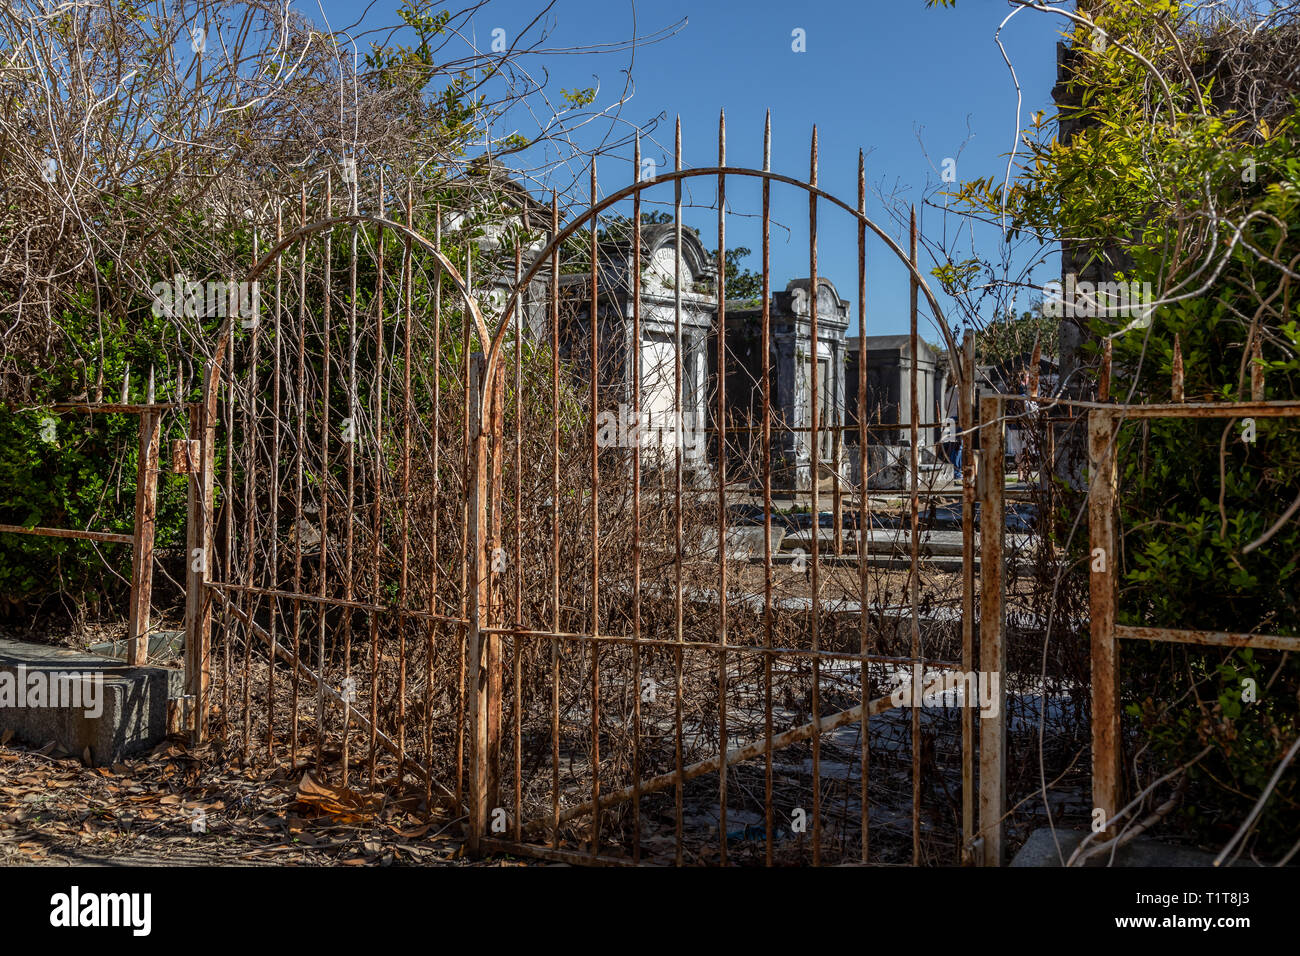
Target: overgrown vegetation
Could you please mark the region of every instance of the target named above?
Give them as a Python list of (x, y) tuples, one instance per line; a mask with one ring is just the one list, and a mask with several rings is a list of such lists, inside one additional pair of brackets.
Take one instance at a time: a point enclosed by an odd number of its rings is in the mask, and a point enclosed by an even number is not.
[[(1109, 0), (1066, 11), (1070, 101), (1059, 118), (1072, 128), (1064, 138), (1041, 116), (1024, 134), (1019, 177), (1006, 189), (993, 177), (964, 183), (957, 197), (973, 215), (1007, 216), (1009, 237), (1057, 238), (1091, 253), (1086, 266), (1101, 266), (1104, 278), (1150, 284), (1155, 299), (1128, 313), (1085, 317), (1081, 379), (1071, 384), (1082, 398), (1098, 378), (1105, 340), (1114, 344), (1112, 399), (1132, 403), (1171, 402), (1175, 348), (1181, 352), (1188, 401), (1249, 401), (1262, 372), (1266, 399), (1296, 399), (1300, 382), (1300, 312), (1293, 286), (1300, 260), (1300, 103), (1284, 79), (1300, 65), (1300, 12), (1295, 4), (1271, 4), (1269, 10), (1167, 0)], [(1120, 440), (1121, 624), (1294, 635), (1300, 615), (1300, 526), (1292, 503), (1300, 500), (1300, 434), (1293, 419), (1155, 420), (1123, 426)], [(1300, 779), (1293, 765), (1269, 786), (1296, 754), (1300, 660), (1279, 652), (1130, 643), (1121, 652), (1129, 794), (1144, 795), (1149, 824), (1173, 813), (1197, 840), (1270, 859), (1290, 858), (1300, 846)], [(1083, 501), (1068, 488), (1061, 538), (1072, 543), (1077, 588), (1086, 588), (1086, 535), (1068, 533)], [(1262, 798), (1262, 811), (1240, 841), (1229, 840)]]
[[(392, 192), (394, 182), (413, 183), (416, 227), (432, 235), (438, 206), (466, 213), (451, 255), (463, 269), (464, 249), (481, 237), (483, 220), (518, 210), (521, 188), (501, 181), (499, 158), (547, 141), (553, 157), (572, 157), (571, 129), (590, 120), (596, 89), (563, 91), (555, 109), (533, 109), (539, 132), (493, 137), (493, 122), (516, 104), (536, 98), (540, 88), (522, 61), (539, 47), (543, 25), (536, 19), (512, 34), (508, 49), (477, 52), (458, 39), (478, 3), (459, 10), (427, 0), (403, 0), (391, 29), (366, 32), (368, 49), (353, 57), (353, 25), (329, 32), (286, 5), (260, 0), (232, 4), (213, 0), (75, 0), (52, 11), (38, 0), (0, 5), (0, 362), (0, 522), (129, 532), (134, 494), (137, 437), (135, 416), (63, 415), (51, 436), (42, 407), (57, 401), (143, 401), (152, 374), (158, 401), (194, 401), (224, 317), (158, 313), (149, 289), (176, 276), (203, 283), (241, 277), (276, 234), (297, 224), (301, 207), (323, 215), (328, 187), (335, 212), (377, 213), (384, 175), (388, 215), (407, 198)], [(76, 617), (120, 612), (127, 592), (129, 548), (0, 533), (0, 612), (28, 621), (60, 593)], [(182, 543), (184, 482), (163, 474), (159, 505), (158, 546)], [(508, 233), (483, 267), (500, 270), (524, 231), (516, 224)], [(184, 414), (169, 415), (162, 441), (183, 436)]]

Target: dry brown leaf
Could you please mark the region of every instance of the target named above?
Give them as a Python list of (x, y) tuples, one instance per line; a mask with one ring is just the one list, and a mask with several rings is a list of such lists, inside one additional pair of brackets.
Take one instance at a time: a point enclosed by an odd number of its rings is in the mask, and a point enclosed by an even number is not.
[(360, 822), (371, 818), (381, 808), (383, 797), (378, 794), (363, 795), (347, 788), (332, 786), (318, 781), (310, 774), (305, 774), (300, 782), (295, 799), (300, 803), (314, 808), (319, 812), (335, 818), (340, 822)]
[(432, 823), (428, 823), (424, 825), (405, 830), (392, 829), (400, 836), (409, 839), (415, 839), (423, 836), (432, 828)]

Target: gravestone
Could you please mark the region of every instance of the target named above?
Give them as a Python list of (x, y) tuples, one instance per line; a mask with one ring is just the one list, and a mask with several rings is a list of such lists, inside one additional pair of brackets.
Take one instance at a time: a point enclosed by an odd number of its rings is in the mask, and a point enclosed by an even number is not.
[[(814, 360), (818, 368), (819, 444), (820, 479), (830, 476), (836, 453), (835, 428), (845, 422), (845, 339), (849, 307), (829, 279), (818, 277), (816, 300), (818, 332), (817, 355), (813, 357), (811, 281), (806, 278), (791, 280), (784, 291), (773, 293), (769, 306), (769, 344), (773, 486), (807, 491), (812, 482), (812, 372)], [(727, 390), (728, 426), (736, 429), (728, 441), (728, 476), (762, 479), (762, 305), (729, 303), (726, 314)], [(716, 367), (716, 338), (711, 344), (711, 363)]]
[[(680, 251), (672, 223), (650, 224), (642, 227), (640, 277), (635, 276), (631, 238), (603, 242), (598, 248), (598, 302), (595, 340), (599, 391), (597, 414), (598, 441), (604, 448), (639, 449), (644, 462), (668, 467), (679, 453), (688, 481), (705, 482), (711, 473), (706, 404), (709, 386), (708, 340), (716, 319), (717, 301), (712, 291), (716, 275), (710, 256), (693, 230), (683, 228)], [(590, 311), (590, 273), (561, 277), (561, 358), (579, 375), (590, 375), (592, 341)], [(640, 341), (634, 337), (634, 281), (640, 281)], [(633, 412), (633, 388), (638, 354), (640, 358), (639, 416)], [(681, 402), (676, 399), (680, 376)]]
[[(910, 455), (912, 410), (910, 377), (913, 363), (910, 335), (880, 335), (846, 339), (846, 418), (851, 427), (845, 434), (845, 454), (847, 470), (855, 484), (860, 480), (860, 465), (858, 419), (859, 363), (865, 360), (867, 385), (865, 409), (869, 428), (868, 447), (870, 486), (894, 489), (906, 487), (906, 472)], [(943, 411), (941, 401), (947, 369), (946, 357), (918, 338), (915, 362), (917, 373), (917, 423), (922, 426), (918, 434), (919, 457), (925, 462), (934, 461), (934, 450), (942, 439)]]

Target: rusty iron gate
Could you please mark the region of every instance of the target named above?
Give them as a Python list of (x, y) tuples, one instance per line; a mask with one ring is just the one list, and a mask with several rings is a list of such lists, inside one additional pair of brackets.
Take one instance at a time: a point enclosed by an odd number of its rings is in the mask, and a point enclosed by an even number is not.
[[(467, 368), (473, 340), (486, 341), (484, 319), (458, 268), (410, 224), (414, 204), (407, 194), (404, 223), (387, 218), (382, 184), (376, 209), (361, 214), (355, 177), (337, 210), (331, 181), (323, 186), (324, 217), (310, 221), (306, 190), (298, 200), (298, 225), (287, 230), (279, 213), (273, 239), (243, 280), (260, 282), (257, 315), (227, 317), (207, 380), (195, 436), (205, 443), (198, 485), (218, 490), (195, 518), (198, 551), (211, 557), (191, 564), (204, 605), (189, 616), (203, 675), (200, 710), (213, 715), (245, 759), (289, 760), (295, 768), (309, 766), (322, 786), (421, 793), (426, 806), (450, 812), (462, 802), (465, 653), (473, 585), (465, 581), (471, 445)], [(214, 623), (220, 638), (210, 646), (206, 634)]]
[[(855, 205), (820, 189), (815, 129), (807, 180), (772, 172), (768, 124), (761, 169), (727, 165), (725, 125), (720, 123), (717, 167), (683, 168), (679, 124), (673, 171), (645, 177), (599, 200), (595, 163), (590, 170), (592, 204), (561, 225), (558, 202), (522, 212), (525, 242), (444, 233), (445, 211), (406, 192), (401, 217), (388, 217), (384, 183), (364, 202), (355, 176), (338, 203), (324, 183), (322, 212), (309, 219), (307, 193), (277, 219), (244, 280), (262, 282), (258, 314), (227, 318), (192, 427), (196, 461), (189, 626), (201, 737), (210, 726), (247, 760), (289, 763), (358, 800), (379, 789), (443, 818), (465, 817), (469, 848), (596, 863), (1001, 862), (1005, 797), (1002, 718), (981, 721), (979, 823), (975, 806), (976, 731), (970, 705), (946, 732), (896, 697), (900, 675), (922, 686), (935, 672), (971, 675), (976, 667), (973, 341), (955, 342), (917, 265), (915, 216), (910, 254), (867, 216), (862, 154)], [(922, 297), (954, 357), (965, 467), (957, 489), (926, 486), (918, 459), (918, 431), (940, 426), (919, 411), (916, 361), (911, 362), (909, 420), (870, 422), (865, 353), (857, 365), (857, 409), (827, 413), (822, 391), (843, 385), (820, 352), (828, 309), (848, 308), (818, 273), (819, 213), (841, 216), (857, 243), (856, 328), (865, 335), (867, 239), (881, 243), (910, 274), (912, 355)], [(773, 187), (797, 189), (808, 205), (808, 276), (787, 290), (811, 359), (793, 373), (774, 367), (770, 236)], [(758, 186), (763, 295), (744, 315), (727, 299), (726, 232), (741, 181)], [(981, 666), (1001, 666), (1000, 552), (1001, 456), (987, 494), (985, 547)], [(939, 575), (921, 554), (921, 503), (943, 494), (962, 502), (962, 558), (956, 574)], [(910, 461), (894, 462), (903, 481), (874, 485), (873, 431), (909, 432)], [(682, 221), (695, 187), (707, 188), (718, 234), (713, 254)], [(804, 376), (807, 421), (777, 408), (772, 384), (784, 373)], [(920, 593), (942, 577), (948, 615), (941, 626), (921, 628)], [(672, 214), (643, 228), (642, 213), (658, 202)], [(728, 406), (738, 375), (753, 399)], [(877, 494), (893, 496), (890, 515), (875, 513)], [(782, 530), (807, 548), (775, 548)], [(874, 547), (897, 563), (872, 565)]]

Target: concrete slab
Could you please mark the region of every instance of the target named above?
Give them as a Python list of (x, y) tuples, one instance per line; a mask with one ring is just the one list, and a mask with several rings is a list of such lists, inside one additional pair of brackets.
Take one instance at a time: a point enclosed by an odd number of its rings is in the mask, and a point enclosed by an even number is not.
[[(153, 660), (179, 656), (184, 651), (185, 630), (160, 630), (149, 635), (148, 660)], [(91, 653), (124, 661), (127, 656), (127, 641), (123, 639), (95, 643), (88, 646)]]
[[(961, 556), (963, 547), (961, 531), (925, 530), (920, 533), (920, 554), (926, 558), (937, 556)], [(868, 557), (880, 553), (910, 553), (911, 541), (910, 531), (898, 530), (873, 530), (868, 533)], [(783, 544), (786, 549), (801, 548), (808, 550), (811, 546), (811, 535), (809, 531), (786, 533)], [(1032, 543), (1029, 535), (1007, 533), (1004, 543), (1005, 551), (1028, 550)], [(819, 529), (819, 545), (824, 549), (831, 549), (834, 543), (834, 529)], [(846, 530), (843, 534), (844, 550), (856, 552), (858, 533)], [(979, 548), (979, 533), (975, 532), (975, 546), (977, 553)]]
[[(1087, 866), (1101, 866), (1110, 865), (1127, 868), (1148, 867), (1209, 867), (1213, 865), (1214, 853), (1192, 847), (1167, 844), (1148, 837), (1138, 837), (1117, 851), (1113, 862), (1105, 855), (1090, 860)], [(1063, 859), (1067, 860), (1087, 834), (1084, 830), (1056, 828), (1054, 841), (1051, 828), (1042, 827), (1033, 831), (1024, 845), (1009, 865), (1013, 867), (1061, 867)]]
[[(727, 556), (729, 560), (762, 561), (764, 550), (764, 530), (762, 526), (741, 525), (727, 527), (726, 540)], [(718, 553), (718, 533), (716, 528), (705, 528), (701, 535), (700, 554), (705, 557), (716, 557)], [(771, 548), (774, 553), (781, 549), (785, 533), (784, 528), (774, 525), (770, 534)]]
[(112, 658), (57, 647), (0, 639), (0, 733), (11, 731), (15, 740), (38, 748), (53, 743), (57, 754), (82, 756), (88, 751), (93, 764), (109, 764), (128, 754), (150, 749), (167, 734), (167, 700), (183, 694), (183, 671), (152, 666), (132, 667)]

